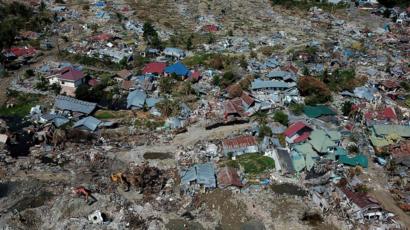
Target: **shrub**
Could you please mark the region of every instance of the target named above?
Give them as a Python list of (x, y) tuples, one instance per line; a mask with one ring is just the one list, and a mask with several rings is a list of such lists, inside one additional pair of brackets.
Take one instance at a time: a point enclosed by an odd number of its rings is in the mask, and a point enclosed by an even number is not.
[(287, 126), (289, 121), (288, 119), (288, 115), (282, 111), (277, 111), (274, 115), (274, 119), (275, 121), (280, 123), (286, 126)]
[(305, 104), (301, 104), (293, 103), (289, 105), (289, 108), (291, 112), (295, 115), (301, 115), (303, 113), (304, 105)]

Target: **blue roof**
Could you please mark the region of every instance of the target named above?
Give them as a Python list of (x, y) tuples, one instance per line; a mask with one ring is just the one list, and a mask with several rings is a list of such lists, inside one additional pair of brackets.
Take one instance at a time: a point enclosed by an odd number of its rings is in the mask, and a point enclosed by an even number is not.
[(369, 101), (373, 100), (374, 99), (374, 95), (377, 91), (377, 89), (375, 88), (370, 88), (363, 86), (362, 87), (358, 87), (354, 89), (354, 94), (359, 98), (365, 99)]
[(76, 122), (73, 127), (76, 128), (83, 128), (87, 129), (91, 131), (95, 131), (97, 128), (102, 122), (99, 120), (91, 116), (88, 116)]
[(78, 112), (86, 114), (89, 114), (95, 110), (97, 104), (79, 100), (69, 97), (60, 95), (56, 97), (54, 106), (58, 109), (62, 110), (66, 110), (74, 112)]
[(147, 107), (150, 108), (154, 107), (160, 100), (159, 98), (147, 98), (146, 101)]
[(176, 63), (165, 68), (165, 73), (170, 74), (174, 73), (178, 76), (187, 76), (189, 73), (189, 69), (183, 64), (179, 62)]
[(144, 105), (146, 100), (147, 96), (145, 92), (140, 90), (136, 90), (129, 93), (127, 99), (127, 108), (135, 107), (139, 108), (143, 108)]
[(94, 4), (98, 7), (104, 7), (105, 5), (105, 3), (101, 1), (97, 2)]
[(181, 173), (181, 184), (188, 185), (191, 183), (189, 182), (195, 181), (199, 184), (201, 184), (205, 186), (206, 187), (211, 187), (215, 188), (216, 186), (215, 170), (213, 164), (209, 162), (207, 163), (201, 164), (197, 164), (193, 166), (187, 170), (183, 170)]

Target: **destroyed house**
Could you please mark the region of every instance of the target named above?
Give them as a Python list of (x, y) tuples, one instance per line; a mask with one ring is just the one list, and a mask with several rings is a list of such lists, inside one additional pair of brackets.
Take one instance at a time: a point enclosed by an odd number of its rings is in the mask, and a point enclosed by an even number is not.
[(231, 186), (242, 187), (243, 185), (239, 176), (236, 168), (225, 166), (227, 167), (224, 167), (219, 170), (217, 175), (218, 187), (223, 188), (225, 188)]
[(356, 219), (362, 219), (365, 214), (370, 210), (375, 209), (379, 209), (380, 207), (376, 202), (372, 201), (374, 199), (369, 198), (366, 193), (359, 192), (355, 192), (345, 187), (341, 187), (340, 189), (339, 187), (342, 196), (350, 202), (351, 202), (352, 206), (352, 212), (354, 216), (352, 216)]
[(269, 81), (257, 79), (255, 79), (251, 84), (251, 89), (254, 91), (276, 91), (285, 90), (296, 86), (296, 83), (289, 83), (282, 81), (278, 81), (272, 80), (274, 81)]
[(242, 136), (238, 137), (229, 139), (226, 139), (222, 141), (223, 151), (226, 157), (230, 153), (234, 156), (238, 156), (247, 153), (255, 153), (259, 151), (258, 142), (256, 137), (252, 136)]
[(132, 72), (130, 70), (124, 69), (116, 73), (116, 75), (115, 79), (118, 81), (125, 81), (130, 79), (132, 75)]
[(304, 106), (304, 108), (303, 110), (306, 115), (311, 118), (317, 118), (321, 116), (332, 116), (337, 114), (332, 110), (332, 109), (327, 106), (323, 105), (319, 105), (315, 106)]
[(95, 131), (102, 122), (99, 120), (91, 116), (88, 116), (78, 121), (74, 124), (73, 128), (78, 128), (84, 130), (91, 131), (91, 132)]
[(297, 75), (291, 72), (283, 71), (273, 71), (269, 73), (268, 73), (267, 77), (270, 79), (282, 81), (289, 82), (295, 82), (297, 79)]
[(59, 95), (61, 96), (57, 96), (55, 100), (54, 107), (59, 110), (72, 112), (74, 113), (78, 113), (86, 115), (91, 114), (96, 108), (97, 104), (89, 102), (83, 101), (69, 97)]
[(176, 58), (181, 58), (185, 57), (185, 52), (182, 50), (178, 48), (174, 48), (170, 47), (169, 48), (165, 48), (163, 52), (164, 54), (164, 55)]
[(247, 115), (246, 112), (255, 102), (255, 100), (247, 94), (246, 93), (242, 93), (241, 97), (238, 97), (224, 102), (224, 117), (227, 118), (230, 116), (239, 117), (243, 117)]
[(184, 187), (188, 187), (192, 185), (192, 184), (196, 184), (208, 189), (215, 188), (216, 188), (216, 182), (215, 171), (214, 167), (212, 163), (205, 163), (203, 164), (197, 164), (185, 170), (182, 170), (180, 174), (181, 178), (181, 185)]

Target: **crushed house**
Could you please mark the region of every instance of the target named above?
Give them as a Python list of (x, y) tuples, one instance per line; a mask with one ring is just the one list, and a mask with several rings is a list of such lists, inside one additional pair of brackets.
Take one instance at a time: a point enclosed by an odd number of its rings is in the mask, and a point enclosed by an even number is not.
[(197, 164), (187, 169), (180, 172), (182, 189), (185, 191), (189, 191), (191, 190), (191, 186), (193, 186), (195, 191), (196, 190), (203, 189), (203, 190), (216, 188), (216, 182), (215, 171), (214, 167), (212, 163), (205, 163), (201, 164)]
[(224, 167), (219, 170), (217, 175), (218, 187), (223, 188), (225, 188), (231, 186), (242, 187), (243, 185), (239, 176), (236, 168), (225, 166), (227, 167)]
[(247, 153), (255, 153), (259, 151), (259, 148), (257, 138), (253, 136), (242, 136), (234, 138), (226, 139), (222, 141), (223, 151), (226, 157), (227, 156), (232, 153), (232, 156), (238, 156)]
[(56, 97), (54, 105), (55, 108), (62, 111), (63, 111), (63, 113), (71, 112), (74, 117), (78, 117), (91, 114), (96, 108), (97, 104), (95, 103), (88, 102), (79, 100), (69, 97), (60, 95)]

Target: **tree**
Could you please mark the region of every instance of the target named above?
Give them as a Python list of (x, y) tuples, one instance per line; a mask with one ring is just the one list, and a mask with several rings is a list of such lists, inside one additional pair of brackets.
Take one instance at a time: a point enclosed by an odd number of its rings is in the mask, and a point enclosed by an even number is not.
[(159, 88), (161, 92), (162, 93), (167, 94), (171, 94), (172, 92), (172, 90), (175, 85), (174, 80), (170, 77), (161, 77), (158, 83)]
[(48, 82), (42, 75), (41, 77), (40, 75), (39, 80), (35, 85), (35, 88), (38, 90), (42, 91), (46, 91), (48, 88)]
[(288, 115), (282, 111), (277, 111), (274, 115), (274, 119), (275, 121), (280, 123), (286, 126), (287, 126), (289, 121), (288, 119)]
[(91, 87), (88, 85), (80, 85), (75, 91), (76, 98), (80, 100), (89, 101), (90, 101), (90, 91)]
[(304, 109), (304, 105), (302, 104), (293, 103), (289, 105), (289, 108), (291, 112), (295, 115), (300, 115), (302, 114)]
[(61, 90), (61, 86), (57, 83), (54, 83), (50, 85), (50, 89), (57, 95), (60, 94)]
[(186, 42), (186, 48), (187, 50), (191, 50), (193, 45), (192, 41), (193, 35), (192, 35), (190, 36), (189, 36)]
[(221, 85), (221, 77), (219, 75), (215, 75), (214, 77), (213, 75), (212, 81), (212, 85), (219, 86)]
[(220, 70), (224, 68), (224, 61), (222, 55), (215, 55), (210, 61), (210, 65), (212, 68)]
[(304, 77), (300, 77), (298, 81), (297, 86), (301, 95), (306, 97), (305, 100), (305, 104), (313, 105), (327, 102), (331, 100), (331, 93), (329, 89), (326, 84), (325, 84), (317, 78), (309, 76), (302, 76)]
[(39, 11), (42, 12), (46, 10), (46, 3), (45, 5), (44, 1), (41, 1), (39, 8)]
[(161, 43), (157, 32), (153, 26), (150, 22), (145, 22), (143, 26), (143, 36), (145, 41), (150, 45), (154, 47), (159, 48)]
[(267, 124), (262, 124), (259, 128), (259, 138), (264, 138), (266, 136), (272, 136), (273, 133), (272, 132), (271, 128), (266, 125)]
[(179, 111), (179, 107), (177, 102), (174, 101), (167, 98), (158, 102), (156, 106), (159, 110), (163, 116), (168, 117), (174, 115)]
[(342, 108), (342, 112), (344, 116), (349, 116), (350, 112), (351, 114), (353, 103), (349, 101), (345, 101), (347, 102), (344, 102)]
[(238, 84), (234, 84), (230, 86), (227, 89), (228, 93), (231, 98), (240, 97), (242, 95), (243, 91), (240, 85)]
[(209, 44), (213, 44), (215, 41), (214, 35), (211, 33), (208, 34), (208, 39), (207, 43)]

